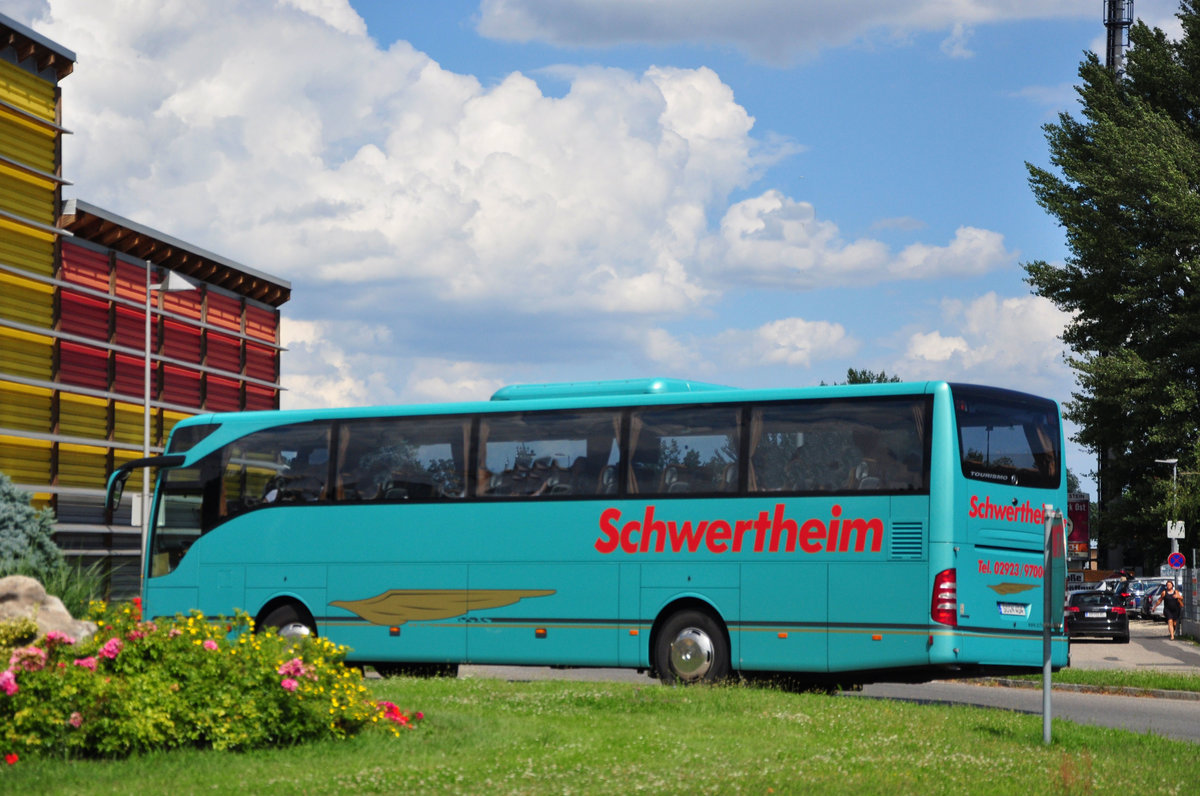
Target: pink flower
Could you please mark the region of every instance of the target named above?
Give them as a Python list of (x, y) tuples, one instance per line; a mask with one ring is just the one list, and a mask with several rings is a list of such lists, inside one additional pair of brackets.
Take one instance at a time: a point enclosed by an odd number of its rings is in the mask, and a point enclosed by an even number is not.
[(93, 656), (89, 656), (84, 658), (76, 659), (75, 658), (74, 665), (87, 669), (91, 671), (95, 671), (97, 666), (97, 659)]
[(45, 650), (34, 646), (28, 646), (15, 649), (12, 654), (9, 662), (11, 668), (33, 672), (41, 670), (45, 666), (47, 659), (47, 654)]
[(81, 713), (76, 711), (72, 712), (67, 722), (72, 728), (78, 728), (82, 725), (83, 721)]
[(283, 689), (290, 692), (294, 692), (298, 688), (298, 683), (295, 679), (289, 678), (285, 678), (281, 680), (280, 684)]
[(6, 695), (11, 696), (15, 694), (19, 689), (14, 673), (11, 669), (7, 669), (0, 673), (0, 690), (3, 690)]
[(46, 634), (45, 639), (48, 645), (52, 646), (60, 644), (65, 645), (75, 645), (76, 639), (60, 631), (52, 630)]
[(278, 667), (277, 672), (282, 675), (290, 677), (303, 677), (307, 675), (307, 670), (301, 659), (297, 658), (293, 658)]
[(183, 631), (178, 628), (171, 628), (168, 633), (168, 639), (173, 639), (181, 635)]
[(207, 639), (203, 642), (203, 646), (206, 650), (213, 651), (217, 650), (218, 646), (217, 642), (211, 639)]
[(123, 643), (119, 638), (113, 637), (107, 641), (100, 651), (100, 655), (111, 660), (116, 658), (123, 648)]

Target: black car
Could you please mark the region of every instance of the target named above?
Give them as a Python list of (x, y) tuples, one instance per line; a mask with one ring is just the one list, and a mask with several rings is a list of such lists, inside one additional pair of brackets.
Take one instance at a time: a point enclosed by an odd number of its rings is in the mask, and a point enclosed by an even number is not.
[(1072, 638), (1087, 636), (1092, 637), (1108, 637), (1120, 643), (1128, 643), (1130, 638), (1128, 616), (1123, 597), (1110, 592), (1098, 591), (1081, 591), (1070, 594), (1065, 613), (1068, 636)]

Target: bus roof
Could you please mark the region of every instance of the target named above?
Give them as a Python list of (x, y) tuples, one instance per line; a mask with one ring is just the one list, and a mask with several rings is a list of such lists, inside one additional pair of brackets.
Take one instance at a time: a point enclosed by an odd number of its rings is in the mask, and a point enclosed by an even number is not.
[(491, 401), (505, 401), (612, 396), (652, 395), (709, 391), (725, 391), (739, 389), (727, 386), (688, 380), (660, 378), (566, 382), (510, 385), (497, 390), (491, 397)]

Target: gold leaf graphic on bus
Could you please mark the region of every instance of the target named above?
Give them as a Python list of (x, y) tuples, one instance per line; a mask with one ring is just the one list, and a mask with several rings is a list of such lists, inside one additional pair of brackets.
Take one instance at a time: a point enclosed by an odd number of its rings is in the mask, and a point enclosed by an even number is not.
[(507, 606), (526, 598), (552, 595), (556, 590), (478, 589), (414, 589), (410, 590), (390, 590), (371, 598), (349, 601), (331, 601), (331, 605), (345, 609), (376, 625), (398, 626), (410, 621), (436, 620), (460, 616), (472, 611)]
[(1037, 588), (1032, 584), (1026, 584), (1011, 582), (1006, 583), (992, 584), (987, 587), (1002, 595), (1009, 595)]

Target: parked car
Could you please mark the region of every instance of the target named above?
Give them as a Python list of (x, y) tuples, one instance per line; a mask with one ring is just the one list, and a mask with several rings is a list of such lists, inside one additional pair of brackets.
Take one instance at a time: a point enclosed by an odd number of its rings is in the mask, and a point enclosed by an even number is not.
[(1164, 583), (1154, 583), (1144, 593), (1139, 611), (1139, 615), (1145, 619), (1156, 619), (1165, 620), (1163, 610), (1163, 606), (1158, 601), (1158, 596), (1164, 587)]
[(1136, 616), (1140, 615), (1144, 597), (1147, 590), (1156, 584), (1142, 580), (1134, 580), (1129, 583), (1129, 591), (1130, 599), (1127, 603), (1127, 611)]
[(1114, 584), (1111, 589), (1111, 593), (1119, 598), (1125, 607), (1127, 612), (1133, 608), (1134, 602), (1134, 595), (1132, 591), (1132, 584), (1128, 581), (1121, 581)]
[(1094, 590), (1075, 592), (1070, 595), (1065, 613), (1067, 633), (1070, 638), (1085, 637), (1107, 637), (1119, 643), (1128, 643), (1130, 638), (1128, 616), (1123, 598), (1110, 592)]

